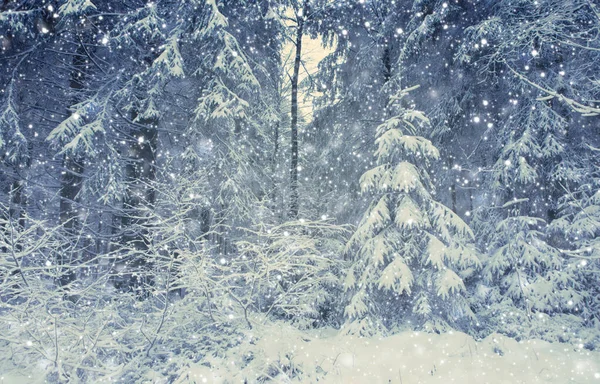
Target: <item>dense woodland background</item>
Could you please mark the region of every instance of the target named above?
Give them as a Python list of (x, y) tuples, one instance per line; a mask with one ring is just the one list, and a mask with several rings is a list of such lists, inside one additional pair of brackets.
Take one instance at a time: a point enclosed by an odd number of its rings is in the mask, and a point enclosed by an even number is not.
[[(42, 369), (48, 382), (98, 382), (100, 378), (139, 382), (151, 368), (173, 381), (186, 364), (206, 361), (238, 343), (240, 332), (274, 321), (287, 321), (302, 330), (330, 326), (364, 337), (416, 329), (441, 333), (454, 329), (482, 338), (495, 331), (518, 339), (535, 338), (580, 344), (589, 349), (598, 348), (600, 321), (600, 5), (596, 0), (297, 0), (159, 0), (150, 2), (134, 0), (2, 0), (0, 13), (0, 358), (16, 370)], [(309, 74), (306, 44), (319, 40), (327, 54)]]

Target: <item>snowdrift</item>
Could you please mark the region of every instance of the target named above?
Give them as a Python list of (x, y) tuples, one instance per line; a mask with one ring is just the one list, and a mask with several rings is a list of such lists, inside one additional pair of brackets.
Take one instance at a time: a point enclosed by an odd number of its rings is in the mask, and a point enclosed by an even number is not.
[(460, 332), (452, 332), (444, 334), (431, 334), (420, 332), (405, 332), (391, 336), (375, 338), (361, 338), (344, 335), (334, 330), (302, 332), (286, 325), (278, 324), (247, 332), (246, 337), (239, 346), (228, 351), (227, 356), (210, 358), (206, 364), (190, 366), (182, 372), (176, 383), (231, 383), (272, 381), (276, 382), (331, 383), (398, 383), (402, 384), (439, 383), (600, 383), (600, 353), (584, 349), (580, 346), (536, 340), (518, 341), (495, 333), (480, 341)]

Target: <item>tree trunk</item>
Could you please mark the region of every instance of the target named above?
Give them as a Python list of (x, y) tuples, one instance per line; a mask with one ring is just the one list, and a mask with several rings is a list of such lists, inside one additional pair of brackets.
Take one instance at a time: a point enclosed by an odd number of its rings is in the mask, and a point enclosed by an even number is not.
[(452, 211), (457, 214), (458, 214), (457, 209), (457, 196), (456, 185), (456, 181), (453, 179), (450, 187), (451, 191), (451, 197)]
[(388, 83), (390, 80), (392, 76), (392, 70), (391, 55), (390, 48), (386, 47), (384, 51), (383, 61), (384, 69), (384, 84)]
[(297, 14), (297, 26), (295, 46), (296, 46), (293, 73), (291, 81), (291, 151), (290, 174), (290, 215), (292, 219), (297, 218), (299, 210), (298, 177), (298, 162), (299, 158), (298, 137), (298, 89), (299, 73), (301, 61), (302, 47), (302, 39), (304, 31), (304, 18), (306, 17), (307, 3), (305, 0), (301, 16)]

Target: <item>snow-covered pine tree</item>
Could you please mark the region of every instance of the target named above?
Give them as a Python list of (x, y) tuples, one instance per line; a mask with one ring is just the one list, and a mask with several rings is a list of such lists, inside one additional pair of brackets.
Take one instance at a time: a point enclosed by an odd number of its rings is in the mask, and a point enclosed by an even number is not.
[(586, 153), (582, 157), (577, 172), (571, 172), (579, 181), (573, 189), (568, 189), (567, 183), (562, 184), (565, 188), (565, 195), (559, 200), (560, 218), (553, 221), (549, 227), (549, 233), (557, 244), (562, 247), (567, 259), (567, 266), (576, 282), (580, 300), (574, 300), (567, 298), (566, 305), (573, 311), (580, 314), (586, 322), (596, 327), (600, 326), (600, 289), (598, 283), (598, 275), (600, 269), (600, 166), (598, 159), (598, 153), (600, 149), (588, 145), (580, 149)]
[[(558, 186), (565, 181), (564, 175), (572, 171), (572, 163), (560, 160), (567, 158), (565, 136), (568, 122), (545, 101), (526, 98), (513, 107), (515, 111), (507, 122), (497, 129), (497, 160), (487, 181), (489, 188), (496, 200), (491, 207), (479, 207), (472, 224), (477, 231), (487, 234), (478, 239), (481, 247), (486, 249), (486, 256), (483, 260), (482, 284), (477, 286), (474, 304), (479, 310), (486, 327), (513, 335), (535, 331), (538, 321), (543, 321), (543, 316), (534, 316), (535, 312), (553, 314), (578, 311), (582, 304), (581, 283), (576, 270), (556, 246), (558, 241), (546, 235), (547, 221), (543, 217), (553, 218)], [(506, 318), (507, 313), (514, 313), (512, 317)], [(511, 86), (519, 89), (519, 82)], [(550, 180), (550, 183), (542, 184), (542, 180)]]
[[(203, 10), (203, 19), (191, 24), (186, 18), (184, 25), (188, 37), (182, 41), (182, 49), (192, 81), (199, 81), (201, 92), (198, 96), (193, 111), (194, 115), (185, 138), (193, 146), (198, 142), (207, 141), (211, 142), (210, 160), (205, 165), (214, 186), (211, 197), (211, 239), (219, 244), (216, 252), (219, 258), (232, 250), (232, 245), (238, 235), (244, 236), (236, 230), (264, 220), (273, 220), (273, 215), (268, 210), (265, 200), (269, 194), (268, 166), (271, 158), (265, 130), (277, 117), (273, 118), (272, 105), (267, 105), (265, 96), (271, 92), (270, 86), (259, 84), (259, 79), (275, 76), (272, 71), (279, 63), (278, 51), (280, 42), (276, 37), (280, 26), (266, 17), (270, 4), (258, 1), (251, 6), (244, 2), (195, 1), (181, 5), (182, 12), (194, 12), (195, 7)], [(196, 46), (204, 46), (204, 54), (195, 58)], [(261, 41), (262, 47), (252, 46), (255, 39)], [(243, 12), (236, 4), (244, 4)]]
[(510, 297), (515, 305), (525, 310), (529, 317), (535, 312), (541, 311), (549, 313), (579, 306), (583, 298), (579, 292), (580, 284), (570, 272), (568, 266), (564, 264), (560, 251), (547, 243), (544, 231), (546, 225), (545, 221), (537, 217), (528, 216), (520, 213), (519, 205), (524, 203), (527, 199), (506, 202), (503, 208), (507, 210), (505, 218), (499, 222), (496, 228), (496, 236), (490, 257), (486, 259), (483, 274), (484, 279), (493, 287), (493, 294), (500, 301)]
[(372, 194), (373, 201), (347, 245), (347, 252), (354, 259), (345, 278), (344, 287), (351, 295), (345, 311), (351, 332), (363, 334), (379, 329), (422, 328), (429, 330), (439, 330), (458, 325), (462, 319), (474, 317), (464, 296), (465, 289), (464, 278), (469, 277), (480, 264), (473, 243), (473, 234), (467, 224), (448, 208), (435, 200), (432, 182), (427, 169), (440, 155), (431, 142), (420, 135), (430, 122), (421, 111), (398, 106), (407, 91), (402, 91), (392, 99), (391, 108), (397, 112), (377, 128), (377, 166), (364, 173), (361, 179), (362, 192)]
[[(560, 215), (567, 215), (561, 223), (555, 223), (559, 198), (565, 194), (565, 189), (576, 190), (582, 179), (576, 164), (586, 151), (580, 143), (583, 134), (593, 141), (593, 136), (588, 136), (589, 129), (577, 113), (590, 114), (578, 101), (597, 99), (597, 89), (591, 86), (596, 69), (597, 48), (587, 38), (597, 23), (594, 4), (587, 1), (572, 1), (545, 0), (534, 4), (526, 1), (498, 1), (493, 10), (480, 7), (473, 8), (472, 26), (464, 30), (465, 38), (458, 48), (456, 60), (479, 79), (468, 83), (484, 83), (489, 90), (476, 93), (480, 104), (471, 110), (478, 123), (486, 122), (488, 128), (476, 151), (483, 160), (479, 168), (482, 189), (471, 226), (477, 234), (478, 243), (488, 256), (484, 259), (483, 280), (476, 290), (473, 303), (487, 330), (517, 335), (535, 331), (536, 336), (556, 340), (556, 336), (549, 325), (537, 322), (547, 318), (543, 313), (552, 314), (552, 324), (558, 324), (565, 319), (572, 325), (581, 319), (576, 317), (557, 315), (581, 313), (584, 298), (582, 270), (561, 250), (577, 248), (566, 241), (565, 226), (571, 221), (573, 211), (564, 209)], [(561, 333), (561, 325), (554, 328)]]

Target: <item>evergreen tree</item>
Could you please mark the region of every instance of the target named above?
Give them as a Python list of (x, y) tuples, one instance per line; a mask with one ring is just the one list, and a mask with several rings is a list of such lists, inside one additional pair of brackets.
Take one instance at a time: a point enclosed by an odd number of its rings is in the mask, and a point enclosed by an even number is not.
[(565, 297), (560, 303), (573, 313), (580, 313), (589, 325), (593, 325), (597, 327), (600, 321), (600, 306), (597, 279), (597, 275), (600, 268), (599, 262), (600, 220), (600, 193), (598, 192), (599, 168), (597, 153), (598, 149), (588, 145), (588, 152), (581, 156), (581, 163), (576, 168), (579, 181), (577, 188), (573, 190), (567, 189), (560, 201), (560, 218), (552, 222), (547, 231), (568, 258), (567, 264), (571, 279), (576, 280), (571, 286), (577, 293), (569, 297)]
[(509, 202), (504, 206), (508, 211), (508, 216), (497, 224), (496, 231), (497, 235), (489, 259), (486, 259), (483, 274), (485, 280), (499, 292), (495, 293), (497, 298), (511, 298), (516, 306), (523, 308), (530, 317), (538, 311), (551, 313), (570, 309), (573, 305), (581, 306), (583, 297), (578, 293), (581, 289), (580, 283), (572, 273), (568, 265), (564, 264), (563, 258), (559, 250), (548, 244), (545, 240), (545, 222), (540, 218), (519, 215), (518, 205), (526, 202), (518, 200), (514, 202)]
[(402, 91), (390, 100), (396, 114), (377, 128), (377, 166), (363, 174), (361, 181), (362, 191), (373, 193), (374, 200), (348, 244), (348, 252), (352, 252), (353, 260), (345, 280), (345, 289), (350, 291), (350, 300), (344, 312), (351, 323), (351, 331), (360, 333), (381, 327), (392, 329), (413, 326), (438, 331), (457, 324), (465, 317), (474, 317), (465, 297), (465, 285), (463, 279), (469, 277), (479, 265), (471, 230), (456, 214), (435, 200), (432, 182), (427, 169), (439, 156), (438, 150), (426, 139), (420, 136), (430, 121), (419, 111), (398, 106), (407, 91)]

